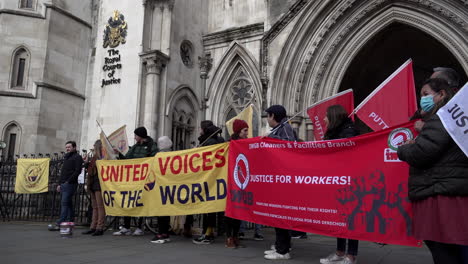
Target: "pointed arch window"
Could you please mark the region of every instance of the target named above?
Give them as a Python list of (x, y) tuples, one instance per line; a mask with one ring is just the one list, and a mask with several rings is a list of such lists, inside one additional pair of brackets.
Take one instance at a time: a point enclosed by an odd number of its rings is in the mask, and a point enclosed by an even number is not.
[(18, 125), (14, 122), (8, 124), (4, 130), (3, 140), (6, 144), (6, 148), (4, 150), (3, 155), (5, 155), (7, 159), (13, 159), (15, 155), (19, 153), (19, 144), (21, 135), (21, 131)]
[(20, 0), (20, 8), (25, 9), (34, 9), (34, 0)]
[(25, 48), (18, 48), (13, 55), (12, 65), (11, 84), (12, 89), (22, 90), (26, 90), (27, 84), (27, 80), (29, 69), (29, 64), (30, 56), (28, 52)]

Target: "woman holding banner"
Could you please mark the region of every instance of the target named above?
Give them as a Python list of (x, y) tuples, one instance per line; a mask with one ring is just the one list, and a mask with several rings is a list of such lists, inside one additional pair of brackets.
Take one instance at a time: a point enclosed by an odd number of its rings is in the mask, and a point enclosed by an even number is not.
[[(326, 115), (324, 119), (325, 123), (327, 126), (327, 130), (324, 137), (325, 140), (329, 140), (353, 137), (358, 135), (359, 131), (355, 127), (353, 121), (349, 118), (347, 113), (343, 106), (339, 105), (333, 105), (327, 108)], [(325, 258), (320, 258), (320, 263), (325, 264), (330, 263), (339, 264), (349, 264), (356, 263), (356, 258), (358, 251), (358, 247), (359, 241), (357, 240), (341, 238), (337, 238), (337, 247), (336, 251)], [(346, 244), (348, 244), (348, 249), (346, 252)]]
[[(239, 233), (241, 222), (240, 220), (232, 218), (225, 216), (225, 220), (226, 232), (227, 239), (224, 247), (230, 248), (234, 248), (243, 247), (240, 243), (239, 237)], [(239, 119), (235, 119), (233, 123), (233, 132), (234, 132), (231, 136), (231, 140), (245, 139), (248, 137), (248, 133), (249, 125), (244, 121)]]
[(435, 264), (444, 263), (468, 263), (468, 259), (464, 255), (468, 245), (468, 225), (466, 221), (468, 217), (468, 158), (454, 141), (445, 129), (439, 117), (436, 112), (450, 100), (453, 95), (453, 91), (445, 80), (435, 78), (427, 80), (421, 90), (421, 98), (420, 105), (422, 110), (427, 113), (424, 117), (425, 123), (417, 139), (406, 142), (398, 148), (398, 156), (400, 160), (407, 162), (410, 166), (410, 174), (408, 182), (409, 198), (412, 202), (413, 214), (413, 223), (414, 237), (424, 240), (431, 252)]
[(85, 156), (85, 164), (87, 164), (87, 177), (86, 182), (87, 190), (90, 194), (93, 211), (92, 212), (92, 221), (90, 226), (90, 230), (84, 232), (81, 234), (92, 234), (92, 236), (101, 236), (105, 232), (103, 232), (105, 220), (105, 212), (104, 205), (101, 192), (101, 188), (98, 176), (96, 161), (102, 159), (102, 144), (100, 140), (97, 140), (94, 145), (94, 154), (88, 163), (89, 156)]

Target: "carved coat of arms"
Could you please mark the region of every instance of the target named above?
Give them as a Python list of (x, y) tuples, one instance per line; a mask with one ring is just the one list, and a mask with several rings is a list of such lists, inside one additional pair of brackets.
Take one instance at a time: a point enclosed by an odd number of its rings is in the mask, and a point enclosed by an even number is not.
[(104, 30), (104, 38), (103, 47), (106, 48), (108, 47), (113, 48), (117, 47), (119, 44), (123, 44), (126, 42), (127, 28), (127, 24), (124, 20), (124, 17), (119, 11), (115, 10), (112, 17), (110, 17), (106, 26)]

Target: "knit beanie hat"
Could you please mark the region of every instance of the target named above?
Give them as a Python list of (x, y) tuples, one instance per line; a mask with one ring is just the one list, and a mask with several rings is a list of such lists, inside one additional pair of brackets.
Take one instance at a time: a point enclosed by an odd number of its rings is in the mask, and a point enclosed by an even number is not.
[(207, 128), (210, 126), (213, 126), (213, 122), (210, 120), (203, 120), (205, 121), (201, 121), (200, 125), (201, 129), (205, 130)]
[(233, 132), (237, 134), (240, 133), (241, 130), (245, 128), (247, 128), (249, 127), (247, 123), (243, 120), (239, 119), (235, 119), (233, 123)]
[(146, 138), (148, 137), (146, 128), (144, 127), (139, 127), (134, 130), (134, 134), (142, 138)]

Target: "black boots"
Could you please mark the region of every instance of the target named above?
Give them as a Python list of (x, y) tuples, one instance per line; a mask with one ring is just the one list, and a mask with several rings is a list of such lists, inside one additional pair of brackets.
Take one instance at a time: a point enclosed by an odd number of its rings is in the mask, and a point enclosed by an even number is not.
[(105, 233), (104, 232), (103, 230), (99, 230), (99, 229), (95, 231), (92, 235), (93, 236), (101, 236)]
[(82, 232), (82, 234), (86, 235), (90, 234), (94, 234), (96, 231), (96, 229), (90, 229), (90, 230)]

